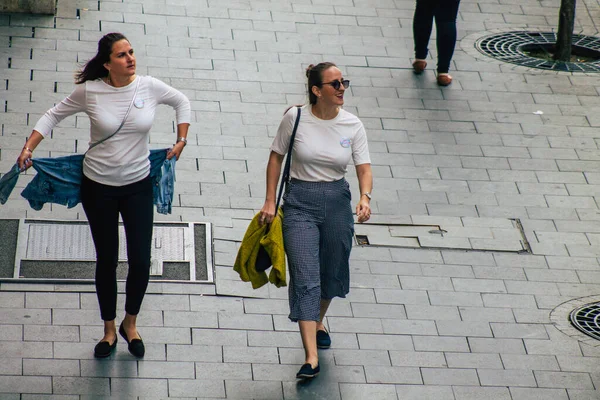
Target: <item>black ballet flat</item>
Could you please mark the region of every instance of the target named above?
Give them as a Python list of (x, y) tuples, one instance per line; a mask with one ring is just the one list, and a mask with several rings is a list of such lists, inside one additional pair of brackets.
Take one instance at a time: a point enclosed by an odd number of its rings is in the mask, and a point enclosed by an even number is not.
[(135, 339), (129, 340), (123, 327), (122, 322), (118, 330), (120, 334), (128, 344), (128, 349), (130, 353), (134, 356), (138, 358), (143, 358), (145, 354), (145, 347), (143, 342), (141, 338), (139, 339)]
[(106, 341), (102, 341), (98, 342), (94, 349), (94, 357), (99, 358), (106, 358), (110, 356), (114, 351), (116, 349), (117, 343), (117, 336), (115, 336), (115, 341), (111, 344)]
[(317, 347), (320, 349), (329, 349), (331, 345), (331, 339), (329, 333), (325, 330), (318, 330), (317, 333), (316, 337), (317, 343)]
[(297, 372), (296, 378), (301, 379), (310, 379), (315, 377), (319, 374), (320, 370), (320, 366), (318, 365), (314, 368), (313, 369), (310, 363), (305, 363), (307, 364), (302, 365), (301, 369)]

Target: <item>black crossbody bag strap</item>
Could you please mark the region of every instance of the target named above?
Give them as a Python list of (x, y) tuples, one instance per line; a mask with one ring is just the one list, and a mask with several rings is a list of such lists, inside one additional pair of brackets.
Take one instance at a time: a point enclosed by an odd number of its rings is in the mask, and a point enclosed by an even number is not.
[(286, 160), (278, 195), (276, 206), (276, 213), (278, 212), (281, 198), (284, 191), (285, 187), (290, 179), (290, 173), (292, 153), (295, 138), (300, 119), (301, 113), (301, 108), (297, 106), (297, 111), (298, 111), (291, 137), (288, 149)]
[(137, 95), (140, 82), (140, 78), (138, 77), (138, 81), (137, 81), (134, 93), (129, 105), (129, 106), (123, 119), (120, 125), (115, 132), (101, 140), (98, 141), (91, 144), (90, 145), (86, 152), (86, 153), (92, 149), (93, 148), (111, 138), (119, 132), (124, 125), (129, 115)]

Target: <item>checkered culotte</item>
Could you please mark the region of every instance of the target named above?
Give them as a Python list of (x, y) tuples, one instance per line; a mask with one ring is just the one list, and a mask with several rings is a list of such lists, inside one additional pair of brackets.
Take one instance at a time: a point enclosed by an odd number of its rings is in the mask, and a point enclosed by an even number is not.
[(351, 195), (348, 182), (344, 179), (332, 182), (310, 182), (293, 179), (288, 185), (284, 197), (283, 214), (283, 232), (285, 249), (287, 256), (290, 276), (289, 291), (290, 320), (320, 321), (320, 299), (331, 299), (335, 297), (344, 297), (349, 291), (349, 258), (353, 240), (354, 224), (351, 203)]

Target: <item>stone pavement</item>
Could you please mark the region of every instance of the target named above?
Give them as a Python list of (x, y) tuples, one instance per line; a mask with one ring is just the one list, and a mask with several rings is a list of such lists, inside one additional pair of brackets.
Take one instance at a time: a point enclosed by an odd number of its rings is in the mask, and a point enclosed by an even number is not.
[[(454, 84), (442, 90), (435, 83), (433, 58), (422, 77), (411, 73), (413, 0), (58, 0), (57, 16), (0, 15), (0, 171), (8, 171), (39, 115), (73, 89), (73, 71), (93, 54), (100, 35), (114, 30), (127, 34), (137, 52), (139, 73), (153, 75), (184, 91), (191, 98), (194, 118), (189, 143), (177, 168), (177, 204), (168, 220), (205, 221), (213, 223), (216, 285), (151, 284), (138, 323), (148, 348), (143, 362), (131, 358), (122, 339), (112, 360), (96, 361), (91, 350), (103, 333), (92, 285), (0, 283), (0, 398), (4, 400), (145, 399), (171, 398), (284, 399), (587, 400), (600, 399), (600, 342), (583, 343), (567, 321), (570, 305), (600, 300), (600, 149), (600, 76), (524, 69), (492, 60), (472, 50), (474, 38), (505, 29), (553, 30), (557, 24), (559, 0), (463, 0), (458, 21), (459, 39), (452, 69)], [(403, 224), (412, 245), (418, 225), (449, 233), (428, 247), (356, 247), (352, 254), (352, 289), (349, 298), (334, 301), (327, 322), (333, 341), (333, 349), (320, 351), (322, 375), (312, 382), (297, 384), (293, 376), (304, 359), (297, 327), (287, 320), (286, 290), (267, 287), (254, 291), (230, 269), (246, 225), (263, 203), (265, 167), (270, 143), (285, 107), (305, 101), (304, 67), (323, 60), (335, 61), (352, 83), (346, 94), (346, 108), (359, 116), (367, 127), (374, 170), (374, 222)], [(85, 151), (88, 120), (80, 116), (66, 119), (36, 151), (36, 156), (55, 156)], [(0, 218), (85, 219), (82, 209), (52, 206), (35, 213), (16, 192), (0, 210)], [(598, 36), (600, 5), (597, 0), (578, 0), (576, 32)], [(172, 111), (161, 109), (151, 137), (153, 146), (169, 145), (174, 140)], [(504, 251), (497, 240), (514, 236), (515, 227), (528, 242), (531, 253)], [(349, 180), (356, 195), (356, 180), (350, 170)]]

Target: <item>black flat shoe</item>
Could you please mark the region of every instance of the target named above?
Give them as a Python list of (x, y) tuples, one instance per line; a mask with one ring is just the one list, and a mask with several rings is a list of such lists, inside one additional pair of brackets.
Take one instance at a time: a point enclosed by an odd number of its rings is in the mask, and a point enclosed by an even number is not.
[(123, 327), (122, 322), (119, 329), (120, 335), (125, 339), (128, 344), (128, 349), (130, 353), (134, 356), (138, 358), (143, 358), (145, 354), (145, 347), (143, 342), (141, 338), (139, 339), (132, 339), (130, 342)]
[(324, 330), (318, 330), (316, 335), (317, 347), (320, 349), (329, 349), (331, 345), (331, 340), (330, 336), (328, 332)]
[(110, 356), (116, 348), (117, 342), (117, 337), (115, 334), (115, 339), (112, 345), (109, 342), (105, 341), (101, 341), (95, 346), (94, 351), (94, 357), (99, 358), (105, 358)]
[(301, 379), (313, 378), (317, 376), (319, 374), (320, 370), (320, 366), (318, 365), (314, 368), (313, 369), (310, 363), (305, 363), (300, 369), (296, 376), (296, 378)]

